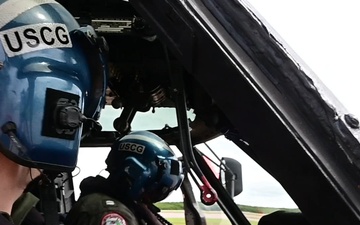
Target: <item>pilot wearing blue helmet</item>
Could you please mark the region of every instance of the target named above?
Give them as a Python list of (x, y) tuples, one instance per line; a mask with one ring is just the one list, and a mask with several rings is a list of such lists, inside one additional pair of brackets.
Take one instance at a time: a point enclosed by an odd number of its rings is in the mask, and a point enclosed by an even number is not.
[(81, 27), (66, 9), (53, 0), (0, 0), (0, 167), (0, 224), (11, 224), (10, 215), (14, 201), (22, 194), (28, 183), (40, 174), (42, 170), (57, 171), (72, 171), (76, 165), (79, 145), (83, 133), (83, 124), (95, 123), (105, 103), (105, 93), (107, 77), (106, 48), (105, 42), (100, 39), (90, 27)]
[(158, 215), (153, 204), (166, 198), (169, 194), (180, 186), (183, 180), (183, 170), (180, 162), (166, 142), (153, 133), (146, 131), (135, 131), (115, 141), (106, 160), (107, 167), (106, 170), (110, 173), (107, 178), (100, 176), (86, 178), (80, 183), (81, 194), (79, 199), (72, 208), (66, 218), (65, 225), (79, 225), (83, 224), (92, 225), (119, 224), (124, 225), (151, 224), (161, 224), (166, 220)]

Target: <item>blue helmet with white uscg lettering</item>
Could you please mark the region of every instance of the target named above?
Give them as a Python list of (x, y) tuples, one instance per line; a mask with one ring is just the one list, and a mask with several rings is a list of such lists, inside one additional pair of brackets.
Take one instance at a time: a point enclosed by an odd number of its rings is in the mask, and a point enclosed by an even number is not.
[(146, 203), (153, 203), (158, 202), (166, 198), (172, 191), (177, 189), (181, 184), (184, 178), (182, 164), (177, 158), (172, 150), (167, 143), (158, 136), (151, 132), (147, 131), (135, 131), (119, 139), (114, 143), (106, 160), (107, 168), (109, 175), (108, 179), (121, 185), (126, 186), (124, 195), (136, 201), (142, 201)]
[(84, 121), (93, 121), (105, 104), (105, 91), (107, 85), (106, 42), (100, 40), (91, 27), (80, 27), (72, 15), (62, 6), (54, 0), (0, 0), (0, 135), (0, 151), (10, 159), (21, 165), (52, 170), (70, 171), (75, 168), (82, 131), (82, 125)]

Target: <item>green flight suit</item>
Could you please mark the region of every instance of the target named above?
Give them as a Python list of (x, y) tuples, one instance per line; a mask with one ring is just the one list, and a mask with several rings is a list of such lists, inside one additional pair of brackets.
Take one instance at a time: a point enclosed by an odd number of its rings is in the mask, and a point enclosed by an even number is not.
[(29, 192), (25, 193), (23, 193), (16, 201), (13, 206), (11, 214), (11, 216), (14, 222), (14, 224), (22, 224), (22, 223), (28, 215), (30, 211), (34, 208), (37, 203), (38, 203), (39, 199), (35, 196)]
[(77, 202), (71, 209), (65, 220), (65, 225), (139, 225), (136, 218), (129, 208), (119, 201), (104, 194), (100, 193), (93, 193), (80, 198)]

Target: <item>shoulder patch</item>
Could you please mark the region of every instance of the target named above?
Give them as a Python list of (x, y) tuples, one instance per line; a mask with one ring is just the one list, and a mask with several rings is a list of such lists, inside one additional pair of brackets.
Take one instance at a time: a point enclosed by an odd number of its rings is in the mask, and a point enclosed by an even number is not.
[(23, 54), (34, 51), (46, 49), (57, 48), (71, 48), (72, 44), (69, 33), (65, 24), (57, 23), (44, 23), (40, 24), (37, 24), (21, 26), (6, 30), (0, 32), (0, 41), (1, 41), (5, 51), (9, 57)]
[(127, 224), (124, 218), (120, 215), (116, 213), (109, 213), (105, 215), (104, 215), (101, 222), (101, 225), (127, 225)]

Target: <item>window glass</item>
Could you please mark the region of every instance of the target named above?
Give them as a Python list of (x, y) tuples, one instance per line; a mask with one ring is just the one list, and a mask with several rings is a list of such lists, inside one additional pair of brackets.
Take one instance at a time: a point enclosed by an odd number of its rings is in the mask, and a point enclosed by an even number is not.
[[(269, 207), (274, 209), (279, 208), (285, 208), (291, 210), (296, 209), (297, 206), (278, 182), (234, 144), (222, 136), (219, 137), (204, 144), (200, 144), (196, 146), (199, 150), (205, 154), (215, 162), (217, 162), (217, 158), (230, 157), (240, 162), (242, 167), (243, 192), (234, 198), (235, 203), (244, 210), (244, 214), (252, 224), (257, 224), (257, 222), (264, 213), (268, 213)], [(74, 178), (75, 196), (77, 200), (80, 193), (79, 186), (82, 179), (89, 176), (101, 175), (107, 178), (108, 174), (104, 169), (106, 168), (105, 160), (110, 148), (81, 148), (79, 153), (78, 168), (73, 172)], [(206, 206), (200, 203), (200, 191), (190, 177), (195, 198), (199, 202), (199, 206), (206, 217), (207, 224), (219, 224), (226, 225), (231, 224), (229, 220), (217, 204), (210, 206)], [(166, 210), (161, 213), (167, 219), (175, 224), (184, 224), (184, 211), (170, 211)], [(183, 196), (180, 187), (162, 202), (170, 203), (183, 203)], [(182, 154), (175, 146), (171, 147), (179, 158)], [(216, 158), (207, 146), (208, 146), (217, 154)]]
[(360, 105), (358, 102), (360, 77), (358, 73), (358, 53), (360, 50), (360, 33), (357, 28), (360, 20), (360, 14), (357, 12), (360, 7), (360, 2), (355, 0), (333, 1), (326, 1), (320, 0), (316, 1), (308, 0), (295, 1), (281, 0), (273, 0), (269, 1), (257, 0), (246, 0), (267, 22), (267, 27), (271, 26), (275, 31), (275, 36), (280, 37), (286, 45), (287, 50), (292, 49), (304, 62), (321, 80), (351, 113), (360, 116)]
[[(166, 125), (172, 127), (178, 126), (177, 125), (176, 111), (175, 108), (158, 108), (145, 112), (137, 112), (131, 124), (133, 130), (148, 130), (163, 129)], [(111, 105), (107, 105), (102, 111), (99, 121), (103, 127), (103, 131), (114, 131), (113, 122), (115, 119), (119, 117), (122, 111), (121, 109), (114, 109)], [(192, 110), (188, 110), (188, 119), (194, 119), (195, 117)]]

